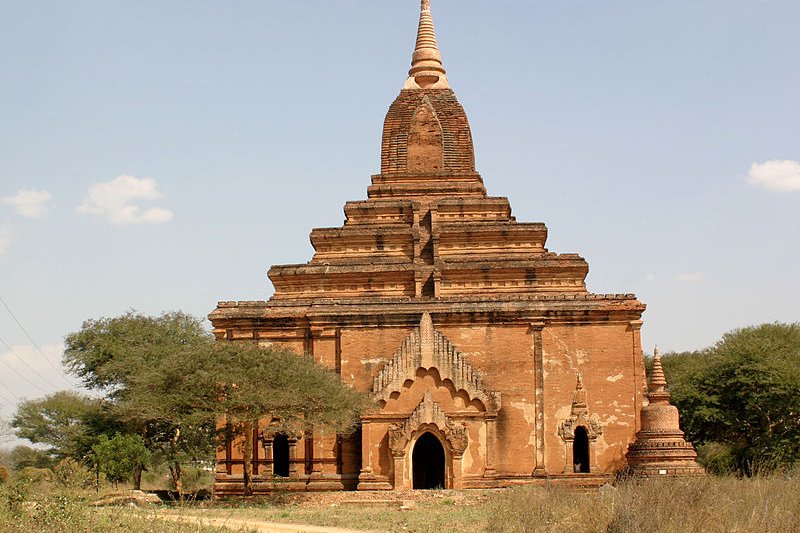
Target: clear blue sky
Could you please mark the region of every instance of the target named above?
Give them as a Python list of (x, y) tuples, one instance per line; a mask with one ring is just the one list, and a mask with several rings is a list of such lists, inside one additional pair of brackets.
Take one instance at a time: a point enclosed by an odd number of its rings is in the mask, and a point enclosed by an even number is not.
[[(64, 336), (87, 318), (118, 315), (131, 308), (150, 314), (178, 308), (202, 316), (221, 299), (267, 299), (272, 289), (265, 274), (270, 264), (303, 263), (313, 255), (307, 236), (313, 227), (340, 226), (344, 201), (365, 198), (370, 175), (379, 171), (379, 145), (383, 116), (405, 80), (416, 31), (419, 0), (175, 1), (0, 1), (0, 295), (45, 354), (40, 353), (0, 305), (0, 336), (29, 366), (0, 344), (0, 415), (9, 416), (17, 399), (38, 397), (66, 384), (56, 371)], [(656, 341), (664, 351), (703, 348), (736, 326), (800, 319), (800, 148), (798, 129), (800, 122), (800, 3), (795, 0), (589, 1), (432, 0), (434, 16), (447, 74), (472, 123), (478, 168), (492, 196), (508, 196), (518, 220), (546, 222), (551, 251), (580, 253), (590, 262), (589, 290), (599, 293), (635, 292), (647, 306), (643, 336), (648, 353)]]

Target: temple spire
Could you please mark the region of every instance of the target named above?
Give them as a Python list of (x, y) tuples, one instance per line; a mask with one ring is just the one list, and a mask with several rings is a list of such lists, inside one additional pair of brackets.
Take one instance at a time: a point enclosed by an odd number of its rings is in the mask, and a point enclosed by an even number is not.
[(409, 77), (403, 89), (448, 89), (449, 85), (436, 39), (435, 30), (430, 5), (430, 0), (422, 0), (419, 25), (415, 50), (412, 57), (412, 66), (409, 72)]
[(662, 365), (661, 357), (657, 345), (654, 349), (653, 365), (650, 374), (648, 397), (651, 403), (669, 403), (670, 396), (666, 389), (667, 384)]

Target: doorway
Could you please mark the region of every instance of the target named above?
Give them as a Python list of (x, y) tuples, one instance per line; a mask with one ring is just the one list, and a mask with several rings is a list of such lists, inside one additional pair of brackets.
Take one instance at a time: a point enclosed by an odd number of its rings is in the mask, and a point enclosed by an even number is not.
[(584, 426), (578, 426), (575, 430), (573, 448), (573, 464), (575, 473), (589, 473), (590, 471), (589, 442), (588, 433)]
[(289, 477), (290, 468), (289, 447), (288, 436), (283, 434), (276, 434), (273, 439), (272, 447), (273, 459), (273, 476)]
[(412, 455), (413, 479), (413, 489), (441, 489), (445, 488), (445, 453), (442, 445), (439, 439), (430, 432), (425, 432), (416, 442)]

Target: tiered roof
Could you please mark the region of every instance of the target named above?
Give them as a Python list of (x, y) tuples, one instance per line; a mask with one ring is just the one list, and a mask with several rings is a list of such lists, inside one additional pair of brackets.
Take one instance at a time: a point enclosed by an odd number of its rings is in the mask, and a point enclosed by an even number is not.
[[(585, 283), (589, 264), (577, 254), (556, 254), (546, 249), (547, 229), (543, 223), (519, 223), (512, 215), (508, 198), (488, 196), (481, 176), (475, 170), (473, 141), (467, 116), (450, 87), (437, 44), (429, 0), (422, 2), (418, 35), (408, 80), (386, 114), (381, 149), (381, 173), (373, 176), (365, 200), (348, 202), (343, 209), (346, 217), (343, 227), (316, 229), (310, 235), (315, 254), (307, 264), (274, 266), (268, 272), (276, 291), (268, 304), (222, 302), (213, 318), (228, 313), (224, 309), (300, 307), (334, 301), (338, 304), (357, 302), (363, 312), (365, 304), (379, 306), (394, 302), (445, 302), (452, 299), (486, 302), (493, 300), (579, 300), (596, 308), (612, 303), (636, 321), (645, 307), (631, 295), (596, 296), (588, 294)], [(340, 304), (336, 312), (346, 312)]]

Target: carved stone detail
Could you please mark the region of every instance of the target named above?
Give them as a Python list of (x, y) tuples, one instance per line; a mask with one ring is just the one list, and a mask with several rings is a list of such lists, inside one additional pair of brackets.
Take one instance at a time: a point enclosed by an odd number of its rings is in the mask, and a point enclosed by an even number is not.
[(407, 445), (414, 436), (416, 432), (425, 426), (434, 426), (443, 434), (449, 445), (452, 452), (456, 457), (461, 457), (468, 446), (468, 429), (463, 423), (454, 421), (445, 414), (439, 405), (433, 400), (430, 390), (424, 394), (423, 399), (412, 414), (401, 424), (391, 424), (389, 431), (389, 445), (393, 455), (397, 457), (405, 455)]
[(578, 427), (582, 426), (586, 428), (587, 434), (590, 440), (595, 440), (604, 431), (599, 421), (586, 417), (571, 418), (572, 417), (559, 424), (559, 435), (563, 440), (568, 441), (574, 440), (575, 431)]
[(429, 369), (436, 368), (441, 378), (450, 380), (457, 390), (464, 390), (471, 399), (476, 399), (482, 402), (490, 414), (496, 413), (501, 407), (501, 394), (484, 387), (482, 372), (474, 369), (467, 361), (465, 356), (451, 343), (447, 337), (434, 328), (430, 314), (426, 312), (422, 316), (420, 324), (404, 341), (387, 364), (378, 372), (373, 381), (373, 397), (377, 400), (387, 401), (393, 392), (400, 392), (405, 381), (415, 379), (417, 368)]
[(558, 433), (561, 438), (566, 441), (574, 441), (575, 431), (578, 427), (582, 426), (586, 429), (589, 440), (594, 441), (597, 437), (603, 433), (603, 428), (600, 422), (596, 418), (589, 415), (588, 406), (586, 399), (586, 392), (583, 387), (581, 374), (577, 374), (577, 382), (573, 397), (571, 416), (562, 422), (558, 427)]

